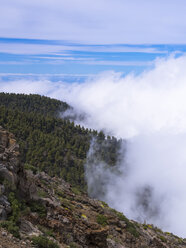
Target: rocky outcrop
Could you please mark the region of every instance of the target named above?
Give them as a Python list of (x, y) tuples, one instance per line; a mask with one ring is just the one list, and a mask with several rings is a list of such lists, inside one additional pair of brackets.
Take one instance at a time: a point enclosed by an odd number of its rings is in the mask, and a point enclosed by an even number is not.
[(1, 127), (0, 128), (0, 177), (1, 181), (3, 180), (7, 180), (8, 182), (16, 187), (18, 182), (18, 178), (17, 177), (20, 169), (19, 156), (19, 147), (13, 135), (6, 131)]
[[(103, 202), (90, 198), (84, 193), (73, 187), (61, 179), (56, 177), (51, 177), (43, 172), (34, 174), (30, 171), (25, 171), (19, 159), (19, 147), (16, 142), (14, 136), (0, 127), (0, 218), (1, 222), (10, 218), (12, 214), (15, 214), (14, 206), (10, 203), (8, 195), (12, 192), (17, 196), (16, 200), (21, 202), (17, 205), (16, 210), (19, 216), (16, 223), (19, 228), (20, 236), (22, 239), (21, 247), (25, 247), (24, 244), (29, 244), (26, 246), (31, 248), (32, 244), (30, 240), (32, 236), (46, 236), (59, 247), (94, 248), (142, 248), (149, 247), (153, 248), (162, 247), (181, 248), (186, 247), (186, 241), (175, 236), (169, 233), (164, 233), (159, 229), (151, 225), (143, 225), (129, 220), (122, 214), (111, 208)], [(0, 244), (2, 241), (3, 247), (11, 247), (6, 245), (6, 240), (0, 232)]]
[(21, 219), (20, 222), (20, 231), (21, 233), (31, 237), (34, 236), (38, 236), (42, 234), (42, 232), (38, 230), (38, 228), (36, 227), (30, 222), (24, 219)]
[(7, 187), (16, 188), (18, 183), (18, 174), (20, 169), (19, 158), (19, 147), (15, 140), (13, 135), (6, 131), (1, 127), (0, 128), (0, 220), (6, 220), (8, 215), (11, 211), (11, 207), (7, 197), (5, 193), (6, 193), (6, 189)]

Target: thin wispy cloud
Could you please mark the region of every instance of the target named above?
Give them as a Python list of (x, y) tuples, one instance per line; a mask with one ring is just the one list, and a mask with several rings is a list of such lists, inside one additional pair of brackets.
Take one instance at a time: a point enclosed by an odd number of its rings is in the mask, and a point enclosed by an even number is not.
[[(29, 64), (29, 63), (28, 61), (24, 61), (20, 62), (16, 61), (0, 61), (0, 64), (3, 65), (24, 65), (25, 63)], [(33, 60), (32, 62), (30, 62), (30, 64), (33, 64)]]
[[(42, 76), (44, 75), (43, 74), (35, 73), (36, 74), (32, 73), (0, 73), (0, 76)], [(47, 74), (46, 72), (45, 76), (52, 76), (50, 75), (55, 76), (67, 76), (71, 77), (72, 75), (72, 77), (85, 76), (83, 77), (92, 76), (89, 74), (63, 74), (65, 73), (58, 74), (52, 73), (54, 74)]]
[[(173, 53), (179, 55), (183, 54), (186, 50), (186, 46), (182, 45), (173, 46), (171, 45), (123, 45), (119, 44), (111, 45), (90, 45), (70, 43), (64, 41), (17, 39), (0, 39), (0, 64), (4, 66), (0, 68), (0, 72), (9, 71), (16, 72), (17, 69), (12, 66), (24, 65), (18, 70), (23, 73), (27, 73), (29, 69), (31, 73), (40, 73), (39, 68), (42, 68), (43, 73), (47, 73), (51, 70), (51, 73), (66, 73), (66, 69), (70, 75), (73, 71), (76, 75), (80, 69), (82, 73), (87, 73), (88, 69), (88, 74), (97, 73), (107, 70), (115, 70), (127, 73), (134, 71), (134, 67), (136, 67), (136, 71), (147, 69), (153, 66), (155, 60), (159, 57), (166, 57)], [(60, 67), (60, 65), (69, 66), (71, 67)]]
[(104, 60), (100, 61), (96, 60), (89, 60), (85, 61), (81, 61), (81, 63), (85, 63), (91, 65), (105, 65), (122, 66), (150, 66), (154, 64), (154, 61), (108, 61)]
[(54, 54), (59, 52), (63, 52), (63, 53), (68, 50), (70, 50), (68, 47), (53, 45), (29, 44), (15, 43), (11, 42), (13, 43), (0, 43), (0, 53), (4, 53), (20, 55), (27, 55), (46, 54)]
[(32, 41), (32, 43), (24, 43), (20, 41), (20, 43), (16, 42), (10, 41), (12, 42), (0, 42), (0, 53), (19, 54), (27, 54), (31, 55), (38, 54), (47, 54), (66, 55), (70, 52), (72, 51), (87, 52), (110, 53), (147, 53), (164, 54), (169, 52), (165, 49), (166, 50), (161, 50), (156, 47), (146, 47), (142, 45), (140, 46), (128, 46), (122, 45), (124, 46), (118, 45), (111, 46), (109, 45), (94, 45), (90, 46), (86, 45), (58, 45), (50, 44), (50, 41), (48, 41), (48, 44), (37, 44), (36, 40), (34, 45)]

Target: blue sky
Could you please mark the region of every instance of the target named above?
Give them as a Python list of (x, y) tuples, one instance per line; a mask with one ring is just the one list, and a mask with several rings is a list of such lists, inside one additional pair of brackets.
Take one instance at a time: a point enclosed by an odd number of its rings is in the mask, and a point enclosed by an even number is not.
[(6, 79), (19, 78), (23, 76), (31, 77), (44, 76), (57, 80), (64, 77), (73, 79), (82, 80), (89, 75), (93, 75), (105, 71), (113, 70), (124, 74), (133, 73), (139, 73), (145, 70), (152, 68), (156, 59), (168, 57), (173, 54), (177, 56), (184, 54), (186, 50), (186, 14), (186, 3), (182, 0), (156, 1), (138, 0), (81, 0), (77, 1), (73, 0), (56, 0), (52, 1), (46, 0), (28, 2), (21, 0), (8, 1), (1, 2), (0, 17), (0, 74), (1, 78)]

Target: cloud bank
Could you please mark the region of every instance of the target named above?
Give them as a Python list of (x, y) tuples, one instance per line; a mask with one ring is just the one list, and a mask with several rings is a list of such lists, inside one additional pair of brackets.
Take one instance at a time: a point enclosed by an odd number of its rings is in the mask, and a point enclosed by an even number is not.
[[(178, 58), (171, 57), (166, 60), (157, 60), (154, 69), (143, 73), (138, 76), (130, 75), (123, 77), (119, 73), (111, 72), (106, 72), (88, 80), (86, 83), (81, 83), (67, 84), (63, 82), (52, 83), (46, 80), (34, 81), (26, 81), (0, 82), (0, 91), (32, 93), (37, 93), (64, 100), (71, 104), (77, 112), (82, 112), (87, 114), (87, 118), (83, 124), (89, 127), (99, 129), (104, 129), (106, 132), (127, 140), (127, 152), (123, 162), (119, 165), (120, 175), (106, 171), (106, 181), (107, 185), (105, 199), (110, 205), (125, 213), (129, 218), (133, 218), (137, 220), (150, 222), (164, 229), (175, 233), (184, 237), (186, 236), (186, 226), (185, 222), (186, 216), (186, 182), (185, 178), (186, 170), (186, 72), (186, 56)], [(100, 177), (105, 179), (104, 174), (104, 166), (98, 166), (96, 172)]]

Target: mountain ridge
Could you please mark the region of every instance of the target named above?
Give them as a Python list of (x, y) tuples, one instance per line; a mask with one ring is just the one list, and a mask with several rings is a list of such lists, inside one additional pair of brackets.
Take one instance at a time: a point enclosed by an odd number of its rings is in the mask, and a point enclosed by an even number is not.
[(71, 122), (67, 119), (63, 119), (58, 116), (63, 107), (64, 112), (70, 106), (63, 102), (53, 99), (48, 98), (43, 96), (35, 95), (14, 94), (0, 93), (0, 124), (15, 135), (20, 146), (21, 158), (26, 167), (34, 171), (46, 171), (50, 176), (59, 175), (65, 180), (82, 190), (86, 190), (87, 187), (84, 174), (84, 166), (87, 154), (92, 138), (96, 139), (99, 144), (99, 149), (100, 159), (104, 161), (111, 166), (115, 165), (117, 161), (117, 156), (120, 145), (120, 141), (113, 137), (106, 137), (103, 132), (99, 132), (82, 127)]

